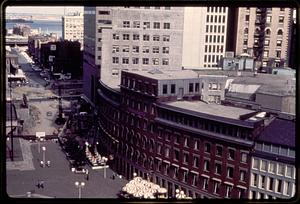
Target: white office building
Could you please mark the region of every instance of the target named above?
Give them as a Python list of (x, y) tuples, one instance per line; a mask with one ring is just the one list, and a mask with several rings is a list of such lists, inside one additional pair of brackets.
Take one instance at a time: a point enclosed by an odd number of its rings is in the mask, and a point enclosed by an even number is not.
[(81, 45), (81, 48), (83, 48), (83, 27), (84, 29), (83, 22), (83, 13), (76, 13), (72, 14), (66, 15), (62, 17), (62, 36), (64, 40), (77, 41), (79, 41)]
[(228, 9), (227, 7), (185, 7), (184, 14), (184, 22), (183, 45), (183, 50), (182, 63), (184, 68), (198, 69), (199, 68), (208, 68), (217, 67), (219, 61), (225, 54), (226, 44)]

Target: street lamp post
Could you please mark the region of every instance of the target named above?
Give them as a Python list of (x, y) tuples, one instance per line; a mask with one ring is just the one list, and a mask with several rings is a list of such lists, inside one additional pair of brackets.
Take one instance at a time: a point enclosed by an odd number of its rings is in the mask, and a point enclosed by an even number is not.
[(40, 144), (44, 139), (43, 138), (39, 138), (38, 141), (38, 153), (40, 153)]
[(44, 168), (46, 163), (45, 159), (45, 155), (46, 147), (44, 146), (42, 147), (43, 155), (43, 166)]
[(78, 189), (78, 197), (80, 200), (81, 196), (81, 188), (82, 188), (86, 185), (84, 184), (86, 183), (82, 182), (81, 183), (77, 181), (76, 180), (75, 185)]

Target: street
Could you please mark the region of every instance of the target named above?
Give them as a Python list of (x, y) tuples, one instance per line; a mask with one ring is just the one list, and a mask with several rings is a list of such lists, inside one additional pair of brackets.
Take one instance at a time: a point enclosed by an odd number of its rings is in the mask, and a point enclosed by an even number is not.
[[(85, 186), (81, 190), (81, 198), (117, 198), (117, 194), (127, 182), (127, 181), (118, 177), (114, 180), (109, 178), (113, 173), (111, 169), (107, 169), (105, 180), (103, 169), (94, 170), (86, 165), (89, 171), (89, 180), (86, 180), (86, 174), (75, 174), (70, 170), (69, 163), (64, 152), (63, 153), (58, 143), (52, 140), (45, 141), (40, 144), (40, 148), (45, 147), (45, 151), (38, 151), (38, 143), (20, 138), (14, 138), (14, 161), (11, 161), (9, 156), (6, 156), (7, 194), (12, 197), (26, 197), (27, 193), (31, 191), (32, 197), (41, 197), (45, 198), (49, 197), (56, 198), (78, 198), (79, 189), (75, 185), (76, 181), (85, 182)], [(24, 121), (22, 131), (18, 134), (25, 135), (34, 135), (38, 132), (45, 132), (46, 136), (49, 135), (57, 134), (64, 125), (58, 125), (54, 122), (58, 115), (59, 103), (58, 99), (52, 99), (56, 97), (55, 90), (51, 90), (50, 85), (46, 86), (46, 81), (40, 76), (38, 72), (32, 70), (29, 58), (22, 52), (27, 48), (15, 49), (20, 67), (24, 72), (29, 82), (28, 84), (23, 85), (12, 88), (12, 97), (16, 107), (17, 114), (19, 119)], [(45, 154), (45, 161), (51, 161), (50, 167), (41, 168), (40, 163), (43, 158), (43, 154)], [(63, 108), (69, 108), (72, 101), (63, 99), (62, 102)], [(24, 93), (28, 100), (28, 107), (21, 107)], [(44, 180), (44, 188), (37, 188), (37, 182)], [(8, 154), (11, 146), (11, 137), (6, 144)]]

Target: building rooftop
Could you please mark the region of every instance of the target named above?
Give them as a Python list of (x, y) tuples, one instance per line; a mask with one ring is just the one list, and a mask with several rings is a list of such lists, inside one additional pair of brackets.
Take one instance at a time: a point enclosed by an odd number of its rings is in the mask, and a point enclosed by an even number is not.
[(171, 106), (188, 110), (200, 113), (202, 113), (232, 119), (238, 119), (242, 115), (252, 113), (256, 111), (246, 109), (228, 106), (221, 105), (217, 104), (208, 104), (201, 101), (177, 101), (173, 102), (170, 102), (164, 103)]
[(258, 141), (266, 142), (279, 145), (295, 148), (295, 141), (296, 137), (295, 130), (295, 122), (288, 120), (276, 118), (266, 127), (265, 128), (258, 138)]
[(164, 70), (152, 69), (154, 70), (146, 71), (137, 71), (127, 70), (124, 72), (133, 73), (142, 76), (158, 80), (165, 80), (178, 79), (197, 78), (198, 78), (198, 74), (194, 71), (190, 70), (167, 70), (169, 71)]

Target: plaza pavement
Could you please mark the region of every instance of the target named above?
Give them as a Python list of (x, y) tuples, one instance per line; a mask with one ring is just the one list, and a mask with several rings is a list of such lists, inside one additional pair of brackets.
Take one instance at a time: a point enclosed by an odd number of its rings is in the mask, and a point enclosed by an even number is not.
[[(78, 190), (75, 186), (76, 181), (85, 181), (85, 186), (82, 190), (82, 198), (117, 198), (117, 194), (128, 181), (122, 178), (117, 177), (113, 181), (110, 177), (113, 172), (111, 169), (107, 169), (107, 176), (105, 179), (103, 169), (97, 170), (92, 170), (90, 167), (86, 166), (89, 170), (89, 179), (87, 182), (85, 174), (76, 174), (72, 172), (69, 167), (69, 163), (61, 149), (58, 143), (51, 141), (47, 141), (40, 144), (46, 147), (46, 161), (50, 160), (51, 164), (50, 167), (41, 168), (40, 163), (40, 159), (41, 161), (44, 153), (38, 153), (38, 143), (31, 143), (28, 141), (20, 139), (20, 148), (22, 149), (23, 157), (23, 161), (19, 161), (11, 162), (7, 159), (7, 194), (11, 197), (21, 197), (30, 191), (36, 196), (32, 197), (38, 197), (69, 198), (78, 198)], [(39, 179), (44, 181), (44, 189), (39, 189), (36, 185)], [(17, 162), (23, 162), (23, 165), (16, 165)]]

